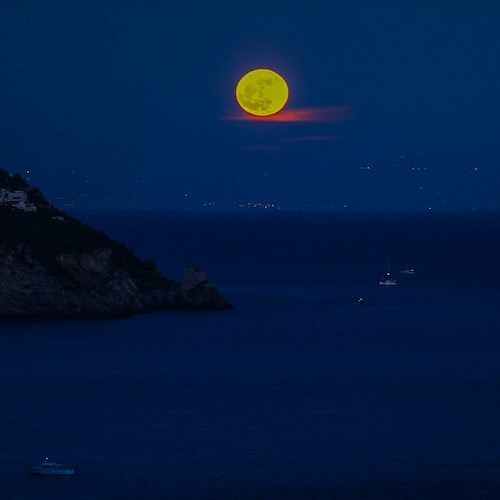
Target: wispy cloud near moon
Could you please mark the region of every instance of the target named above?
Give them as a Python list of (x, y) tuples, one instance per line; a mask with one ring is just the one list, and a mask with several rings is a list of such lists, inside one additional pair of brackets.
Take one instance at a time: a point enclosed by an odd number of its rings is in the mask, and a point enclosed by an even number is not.
[(323, 135), (319, 136), (310, 136), (294, 137), (283, 139), (281, 140), (284, 142), (292, 142), (296, 143), (303, 142), (322, 142), (339, 140), (337, 136), (326, 135)]
[(251, 115), (242, 110), (233, 114), (227, 115), (222, 117), (223, 120), (250, 121), (280, 122), (325, 123), (338, 123), (352, 119), (354, 115), (353, 107), (349, 106), (336, 106), (338, 107), (304, 108), (297, 108), (285, 109), (273, 115), (262, 117)]
[(287, 151), (287, 148), (284, 147), (279, 145), (265, 144), (259, 143), (261, 144), (251, 144), (243, 148), (246, 150), (249, 151)]

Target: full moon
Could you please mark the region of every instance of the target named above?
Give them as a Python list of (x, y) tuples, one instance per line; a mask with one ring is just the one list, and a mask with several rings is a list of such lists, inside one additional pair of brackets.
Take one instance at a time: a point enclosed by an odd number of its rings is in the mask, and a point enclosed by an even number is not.
[(257, 116), (267, 116), (272, 115), (280, 111), (285, 105), (288, 99), (288, 87), (286, 82), (282, 76), (275, 72), (269, 69), (255, 69), (245, 74), (239, 81), (236, 87), (236, 99), (242, 109), (251, 114)]

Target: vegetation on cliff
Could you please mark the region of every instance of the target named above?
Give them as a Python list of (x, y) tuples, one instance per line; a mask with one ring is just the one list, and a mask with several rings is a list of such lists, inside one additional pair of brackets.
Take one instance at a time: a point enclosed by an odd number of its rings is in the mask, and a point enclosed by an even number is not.
[[(68, 273), (55, 257), (62, 254), (90, 254), (98, 250), (107, 248), (112, 250), (110, 260), (113, 265), (126, 269), (137, 282), (138, 287), (141, 291), (164, 285), (168, 282), (157, 270), (153, 262), (140, 260), (134, 254), (124, 243), (111, 240), (107, 235), (54, 208), (47, 207), (36, 212), (27, 212), (7, 206), (0, 206), (0, 226), (2, 234), (0, 244), (9, 247), (23, 245), (27, 246), (40, 264), (58, 275), (63, 275)], [(63, 221), (52, 217), (64, 217)]]

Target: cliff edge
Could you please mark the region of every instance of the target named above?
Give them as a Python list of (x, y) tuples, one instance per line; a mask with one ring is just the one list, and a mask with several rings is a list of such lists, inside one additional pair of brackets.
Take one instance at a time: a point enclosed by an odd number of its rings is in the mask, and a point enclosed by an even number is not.
[(139, 260), (126, 245), (112, 240), (103, 233), (92, 228), (50, 205), (39, 190), (31, 188), (18, 176), (11, 176), (4, 170), (0, 170), (0, 317), (60, 317), (83, 318), (116, 317), (161, 309), (206, 310), (227, 309), (232, 307), (214, 285), (207, 282), (195, 283), (187, 288), (161, 275), (152, 262)]

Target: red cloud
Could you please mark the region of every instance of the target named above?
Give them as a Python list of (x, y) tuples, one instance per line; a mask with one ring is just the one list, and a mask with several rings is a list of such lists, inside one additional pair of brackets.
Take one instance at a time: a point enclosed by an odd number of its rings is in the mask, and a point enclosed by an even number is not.
[(285, 109), (273, 115), (260, 117), (252, 115), (241, 110), (237, 113), (231, 115), (223, 116), (222, 119), (229, 120), (259, 121), (272, 122), (285, 122), (336, 123), (348, 120), (353, 117), (353, 108), (350, 106), (340, 106), (336, 107), (306, 108)]

